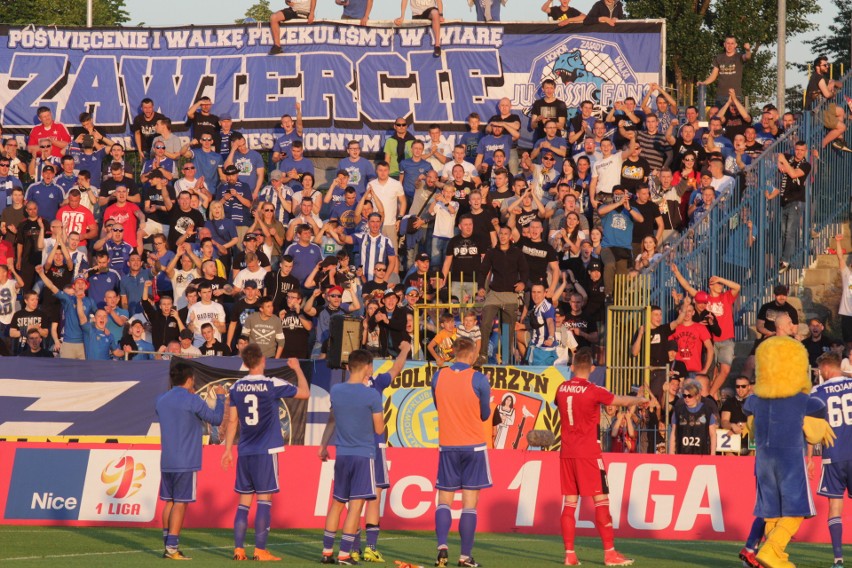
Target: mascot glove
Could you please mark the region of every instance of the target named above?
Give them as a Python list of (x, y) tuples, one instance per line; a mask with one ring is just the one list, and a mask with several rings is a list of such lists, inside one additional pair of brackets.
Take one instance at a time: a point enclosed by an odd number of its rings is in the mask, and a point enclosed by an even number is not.
[(836, 437), (832, 429), (826, 420), (821, 418), (807, 417), (804, 418), (803, 430), (807, 441), (811, 444), (816, 444), (820, 443), (826, 447), (830, 447), (834, 445), (834, 441)]

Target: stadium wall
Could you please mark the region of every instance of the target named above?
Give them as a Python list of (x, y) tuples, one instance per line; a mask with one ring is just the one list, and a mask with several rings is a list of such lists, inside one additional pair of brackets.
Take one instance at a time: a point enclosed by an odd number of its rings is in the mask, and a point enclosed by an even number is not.
[[(102, 445), (60, 446), (48, 444), (7, 443), (0, 445), (0, 508), (3, 524), (90, 526), (159, 526), (159, 451), (157, 446)], [(687, 540), (742, 540), (750, 528), (755, 495), (752, 457), (702, 457), (607, 454), (611, 509), (617, 534), (623, 537)], [(559, 456), (557, 452), (491, 451), (489, 455), (494, 487), (481, 493), (478, 530), (507, 533), (559, 534)], [(278, 456), (281, 491), (274, 499), (272, 529), (322, 528), (332, 488), (333, 461), (320, 462), (313, 447), (291, 447)], [(433, 530), (436, 495), (434, 487), (438, 453), (431, 449), (390, 448), (389, 453), (391, 485), (382, 504), (382, 528), (393, 530)], [(233, 492), (235, 469), (221, 470), (222, 447), (207, 446), (204, 451), (204, 464), (199, 476), (197, 502), (188, 508), (185, 528), (230, 528), (238, 496)], [(829, 542), (825, 522), (827, 499), (815, 497), (818, 517), (804, 523), (796, 538), (806, 542)], [(594, 536), (592, 504), (580, 502), (578, 533)], [(454, 519), (458, 518), (461, 503), (454, 505)]]
[[(416, 134), (426, 137), (429, 124), (440, 124), (447, 141), (454, 143), (466, 128), (467, 115), (476, 111), (486, 120), (496, 112), (497, 101), (507, 96), (524, 121), (545, 77), (557, 80), (557, 96), (572, 108), (587, 99), (604, 106), (631, 95), (639, 101), (652, 83), (663, 83), (665, 22), (660, 20), (618, 22), (617, 26), (577, 24), (563, 27), (542, 23), (485, 24), (450, 22), (442, 26), (443, 56), (432, 57), (432, 38), (426, 26), (415, 24), (399, 27), (380, 22), (363, 27), (340, 22), (295, 23), (282, 26), (283, 55), (266, 56), (271, 42), (269, 27), (254, 25), (174, 28), (124, 28), (0, 27), (0, 74), (8, 85), (0, 115), (5, 134), (13, 133), (21, 140), (36, 122), (36, 109), (43, 104), (52, 110), (57, 122), (76, 127), (80, 112), (90, 111), (101, 132), (131, 147), (130, 125), (143, 98), (152, 97), (158, 110), (172, 119), (175, 133), (189, 140), (185, 111), (204, 94), (214, 100), (213, 114), (229, 113), (254, 149), (272, 149), (282, 114), (295, 115), (295, 103), (301, 101), (307, 151), (314, 156), (344, 155), (348, 139), (360, 140), (364, 153), (378, 153), (397, 116), (412, 118)], [(530, 148), (531, 133), (525, 123), (521, 145)]]

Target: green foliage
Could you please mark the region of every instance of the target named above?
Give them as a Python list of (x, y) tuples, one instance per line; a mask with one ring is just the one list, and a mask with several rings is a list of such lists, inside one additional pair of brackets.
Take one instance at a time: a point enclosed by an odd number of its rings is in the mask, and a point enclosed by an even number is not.
[[(86, 25), (86, 1), (82, 0), (67, 2), (59, 2), (47, 0), (25, 0), (27, 1), (0, 2), (0, 22), (11, 25), (27, 25), (31, 24), (40, 25), (76, 26), (82, 27)], [(93, 26), (119, 26), (129, 21), (129, 15), (125, 8), (125, 0), (93, 0)]]
[(247, 18), (252, 18), (258, 22), (268, 22), (272, 13), (269, 0), (258, 0), (258, 2), (247, 9), (245, 13), (245, 18), (243, 18), (236, 20), (236, 24), (243, 24)]
[[(725, 35), (734, 35), (740, 45), (751, 43), (754, 56), (745, 67), (742, 92), (752, 100), (767, 100), (775, 92), (775, 68), (774, 57), (777, 34), (777, 0), (627, 0), (626, 8), (631, 18), (665, 18), (667, 22), (667, 61), (666, 66), (667, 81), (679, 89), (688, 89), (691, 84), (708, 76), (712, 68), (712, 58), (721, 51)], [(811, 30), (815, 27), (808, 18), (821, 10), (817, 0), (787, 0), (786, 32), (788, 38)], [(713, 100), (715, 84), (708, 87), (708, 99)], [(852, 0), (833, 0), (851, 5)]]

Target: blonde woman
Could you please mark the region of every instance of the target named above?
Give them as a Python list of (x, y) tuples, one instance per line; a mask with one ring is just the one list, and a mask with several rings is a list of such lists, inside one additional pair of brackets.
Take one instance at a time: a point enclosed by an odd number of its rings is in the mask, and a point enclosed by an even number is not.
[(261, 232), (264, 238), (263, 250), (273, 263), (273, 270), (277, 268), (277, 260), (281, 255), (281, 249), (285, 240), (286, 229), (282, 223), (275, 218), (275, 208), (273, 204), (264, 200), (258, 203), (255, 213), (255, 220), (252, 226), (250, 227), (249, 232)]
[(209, 219), (204, 226), (210, 230), (214, 245), (217, 250), (219, 259), (223, 261), (226, 266), (230, 266), (231, 249), (238, 244), (239, 238), (236, 227), (232, 220), (225, 217), (224, 206), (220, 201), (214, 201), (210, 204), (209, 213)]

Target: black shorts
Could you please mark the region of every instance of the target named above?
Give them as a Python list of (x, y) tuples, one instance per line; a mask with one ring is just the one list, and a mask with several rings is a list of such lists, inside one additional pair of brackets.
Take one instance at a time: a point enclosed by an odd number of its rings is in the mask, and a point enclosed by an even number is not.
[(415, 16), (412, 16), (412, 19), (419, 20), (431, 20), (430, 16), (433, 11), (438, 11), (438, 7), (433, 7), (429, 8), (419, 15)]
[(306, 16), (298, 14), (296, 11), (289, 7), (281, 10), (277, 13), (281, 13), (284, 17), (284, 21), (289, 21), (295, 19), (306, 19)]
[(852, 316), (841, 315), (841, 326), (842, 336), (844, 343), (852, 343)]

